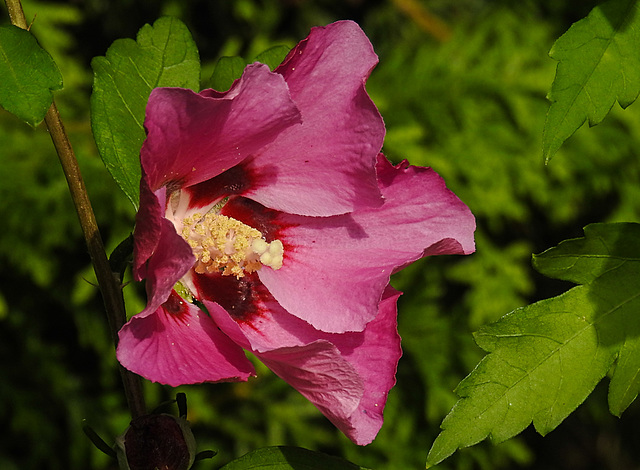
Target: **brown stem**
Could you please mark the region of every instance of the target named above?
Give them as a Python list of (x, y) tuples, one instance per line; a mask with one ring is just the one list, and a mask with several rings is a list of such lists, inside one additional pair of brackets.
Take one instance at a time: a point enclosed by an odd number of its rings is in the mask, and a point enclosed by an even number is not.
[[(118, 339), (117, 333), (126, 321), (126, 315), (122, 292), (118, 275), (111, 271), (104, 246), (86, 189), (83, 180), (77, 160), (63, 125), (56, 105), (53, 101), (45, 117), (45, 121), (65, 175), (76, 210), (102, 295), (114, 344), (117, 345)], [(138, 376), (119, 366), (129, 408), (133, 419), (146, 414), (141, 382)], [(12, 24), (27, 30), (27, 23), (19, 0), (5, 0)]]

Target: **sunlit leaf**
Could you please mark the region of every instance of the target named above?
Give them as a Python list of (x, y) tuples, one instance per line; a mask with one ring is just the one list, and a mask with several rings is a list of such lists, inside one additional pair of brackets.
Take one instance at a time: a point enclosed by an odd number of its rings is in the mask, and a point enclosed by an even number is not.
[(42, 121), (52, 102), (52, 91), (62, 89), (62, 77), (57, 66), (51, 57), (38, 43), (35, 38), (30, 32), (12, 25), (0, 27), (0, 83), (0, 106), (30, 124), (35, 125)]
[(471, 374), (460, 383), (456, 390), (460, 399), (442, 423), (442, 429), (428, 456), (428, 466), (437, 464), (460, 448), (475, 444), (488, 437), (499, 443), (519, 433), (532, 423), (540, 434), (545, 435), (556, 427), (583, 402), (615, 363), (609, 391), (609, 405), (612, 413), (620, 415), (636, 397), (640, 388), (640, 264), (640, 224), (595, 224), (585, 227), (585, 238), (566, 241), (534, 258), (535, 268), (545, 275), (582, 284), (557, 297), (541, 301), (514, 311), (476, 333), (475, 338), (478, 345), (488, 353)]
[(164, 86), (189, 88), (197, 91), (199, 87), (200, 69), (198, 50), (187, 27), (177, 19), (164, 17), (157, 20), (153, 25), (146, 25), (139, 31), (136, 41), (129, 39), (117, 39), (108, 50), (105, 57), (97, 57), (92, 60), (94, 75), (93, 93), (91, 99), (92, 130), (102, 159), (113, 177), (136, 207), (138, 203), (140, 173), (139, 152), (145, 137), (143, 125), (147, 100), (152, 89)]
[(557, 40), (550, 52), (551, 57), (559, 61), (556, 77), (548, 97), (552, 103), (548, 112), (543, 134), (543, 155), (547, 161), (552, 158), (564, 141), (588, 120), (590, 126), (600, 123), (617, 100), (623, 109), (636, 100), (640, 89), (640, 2), (636, 0), (611, 0), (594, 8), (587, 17), (573, 24), (569, 30)]
[(296, 447), (268, 447), (255, 450), (229, 463), (221, 468), (221, 470), (241, 470), (250, 469), (273, 470), (324, 470), (328, 469), (341, 470), (365, 470), (365, 469), (346, 460), (331, 456), (318, 452)]

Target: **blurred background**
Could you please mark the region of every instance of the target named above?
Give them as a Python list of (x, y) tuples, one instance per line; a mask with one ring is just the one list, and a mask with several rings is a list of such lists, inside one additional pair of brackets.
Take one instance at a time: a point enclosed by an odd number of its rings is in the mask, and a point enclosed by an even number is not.
[[(385, 152), (393, 160), (434, 167), (477, 217), (477, 253), (471, 256), (434, 258), (420, 261), (392, 280), (405, 293), (399, 303), (399, 326), (405, 352), (385, 412), (385, 424), (375, 442), (360, 448), (341, 435), (310, 403), (261, 365), (258, 378), (245, 383), (186, 386), (178, 389), (145, 383), (149, 408), (185, 391), (198, 450), (215, 449), (219, 455), (196, 465), (196, 469), (213, 469), (255, 448), (270, 445), (296, 445), (345, 457), (363, 466), (382, 470), (422, 468), (440, 423), (457, 400), (453, 390), (483, 356), (470, 333), (518, 307), (564, 292), (571, 285), (542, 277), (531, 269), (530, 256), (569, 238), (582, 236), (584, 224), (607, 221), (638, 221), (640, 213), (640, 104), (622, 112), (617, 105), (602, 125), (578, 130), (546, 167), (541, 157), (541, 136), (556, 64), (547, 54), (555, 39), (598, 2), (593, 1), (421, 0), (85, 0), (46, 2), (23, 0), (33, 32), (58, 63), (66, 88), (55, 96), (82, 168), (106, 244), (111, 250), (132, 231), (134, 210), (102, 165), (90, 133), (91, 57), (104, 54), (114, 39), (134, 38), (139, 28), (163, 15), (176, 15), (190, 27), (200, 51), (205, 82), (220, 55), (240, 55), (248, 59), (274, 45), (293, 45), (308, 34), (310, 27), (348, 18), (358, 21), (370, 38), (381, 60), (367, 85), (387, 124)], [(0, 109), (0, 219), (4, 228), (0, 243), (0, 469), (114, 469), (115, 464), (93, 447), (80, 428), (84, 419), (109, 443), (128, 426), (129, 420), (100, 297), (65, 182), (46, 130), (41, 126), (34, 130)], [(606, 410), (606, 379), (576, 412), (544, 439), (530, 429), (497, 447), (488, 442), (458, 452), (438, 467), (444, 469), (640, 469), (640, 409), (634, 403), (619, 420)], [(138, 312), (145, 301), (139, 285), (124, 288), (130, 315)], [(8, 23), (6, 11), (0, 8), (0, 24)]]

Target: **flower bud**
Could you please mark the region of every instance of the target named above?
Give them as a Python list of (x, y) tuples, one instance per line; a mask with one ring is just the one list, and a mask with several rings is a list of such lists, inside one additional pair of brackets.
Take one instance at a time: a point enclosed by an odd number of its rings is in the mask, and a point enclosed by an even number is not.
[(188, 470), (194, 463), (196, 443), (191, 430), (186, 420), (166, 414), (151, 414), (134, 419), (123, 435), (116, 438), (116, 450), (120, 470)]

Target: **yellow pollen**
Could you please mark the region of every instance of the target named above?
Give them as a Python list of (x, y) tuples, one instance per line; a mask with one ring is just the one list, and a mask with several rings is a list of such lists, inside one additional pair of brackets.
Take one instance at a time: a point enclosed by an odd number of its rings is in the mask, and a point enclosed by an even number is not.
[(224, 275), (235, 275), (237, 279), (244, 276), (245, 272), (250, 273), (259, 270), (263, 265), (278, 270), (283, 264), (283, 243), (279, 240), (275, 240), (269, 243), (264, 240), (261, 232), (233, 218), (210, 212), (203, 216), (197, 213), (183, 220), (182, 236), (191, 247), (196, 258), (195, 271), (200, 274), (218, 272)]

